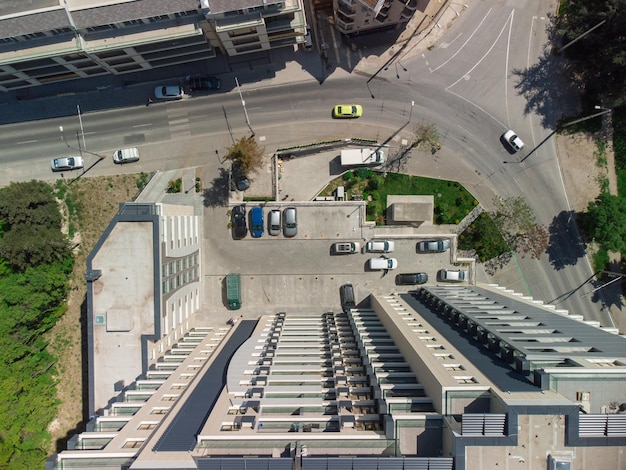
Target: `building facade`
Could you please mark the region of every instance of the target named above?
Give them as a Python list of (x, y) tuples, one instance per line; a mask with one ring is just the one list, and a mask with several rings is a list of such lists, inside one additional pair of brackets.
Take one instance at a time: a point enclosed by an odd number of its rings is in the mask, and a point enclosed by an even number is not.
[(408, 22), (418, 8), (423, 12), (430, 0), (333, 0), (334, 19), (335, 27), (343, 34), (351, 35), (399, 26)]
[(306, 22), (302, 0), (287, 0), (280, 2), (257, 0), (238, 1), (210, 0), (98, 0), (90, 2), (75, 0), (39, 0), (32, 2), (6, 2), (0, 5), (0, 91), (10, 91), (55, 82), (105, 75), (122, 75), (162, 67), (215, 58), (217, 49), (230, 56), (304, 43), (306, 31)]

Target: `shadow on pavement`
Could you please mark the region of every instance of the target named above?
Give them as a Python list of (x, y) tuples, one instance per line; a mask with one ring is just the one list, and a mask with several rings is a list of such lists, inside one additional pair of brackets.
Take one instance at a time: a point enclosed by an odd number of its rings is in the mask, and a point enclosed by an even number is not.
[(225, 168), (220, 168), (218, 176), (210, 183), (208, 187), (203, 190), (203, 203), (205, 207), (222, 207), (228, 205), (229, 195), (229, 173)]
[(556, 271), (560, 270), (569, 265), (575, 265), (586, 253), (586, 246), (579, 233), (576, 226), (576, 212), (572, 211), (563, 211), (555, 217), (549, 227), (549, 242), (547, 252), (550, 262)]

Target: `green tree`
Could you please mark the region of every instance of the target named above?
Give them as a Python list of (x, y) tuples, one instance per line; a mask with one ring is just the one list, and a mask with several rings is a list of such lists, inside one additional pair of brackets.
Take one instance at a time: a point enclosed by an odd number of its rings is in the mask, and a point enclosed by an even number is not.
[(60, 228), (61, 220), (58, 205), (54, 197), (52, 188), (44, 182), (33, 180), (29, 182), (14, 183), (0, 190), (0, 218), (4, 223), (4, 229), (7, 230), (16, 225), (22, 224), (31, 225), (42, 225), (48, 227)]
[[(626, 99), (626, 36), (623, 31), (626, 20), (626, 0), (570, 0), (562, 3), (562, 7), (555, 25), (555, 33), (561, 37), (561, 44), (565, 45), (580, 38), (565, 49), (564, 53), (570, 61), (572, 79), (593, 95), (606, 97), (614, 105), (624, 103)], [(591, 28), (599, 26), (585, 35)]]
[(24, 271), (29, 267), (57, 262), (63, 262), (71, 256), (67, 238), (56, 228), (38, 225), (19, 224), (3, 234), (0, 240), (0, 257), (4, 258), (15, 270)]
[(587, 232), (594, 240), (604, 248), (610, 251), (626, 253), (626, 200), (603, 191), (595, 201), (589, 204), (584, 224)]
[(513, 251), (530, 254), (532, 258), (539, 259), (542, 253), (546, 252), (549, 242), (548, 231), (546, 227), (537, 223), (533, 212), (523, 197), (516, 197), (504, 198), (497, 195), (493, 201), (495, 209), (493, 215), (493, 221), (507, 243)]
[(232, 161), (233, 165), (244, 175), (247, 176), (263, 166), (263, 159), (265, 150), (264, 147), (259, 146), (256, 140), (252, 137), (242, 137), (231, 146), (229, 147), (225, 158)]

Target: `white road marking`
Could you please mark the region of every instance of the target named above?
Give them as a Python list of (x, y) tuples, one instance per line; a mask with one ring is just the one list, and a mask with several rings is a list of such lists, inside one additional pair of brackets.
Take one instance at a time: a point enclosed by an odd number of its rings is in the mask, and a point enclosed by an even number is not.
[[(477, 68), (481, 63), (491, 52), (502, 35), (508, 23), (512, 24), (513, 11), (504, 24), (498, 35), (490, 47), (474, 66), (457, 80), (446, 88), (445, 91), (449, 92), (464, 100), (477, 108), (503, 126), (503, 128), (509, 127), (477, 104), (466, 98), (450, 90), (453, 87), (462, 80), (467, 80), (473, 70)], [(504, 73), (508, 73), (508, 43), (507, 45), (507, 66)], [(510, 28), (509, 30), (509, 43), (510, 41)], [(507, 104), (507, 117), (508, 115), (508, 102)], [(505, 78), (505, 88), (506, 86), (506, 76)]]
[(467, 44), (473, 37), (478, 31), (479, 29), (486, 20), (488, 16), (492, 10), (492, 8), (490, 8), (488, 12), (485, 15), (482, 20), (476, 28), (468, 38), (454, 54), (447, 60), (439, 66), (432, 70), (432, 72), (436, 71), (444, 66), (449, 62), (457, 55), (462, 51)]
[(28, 144), (38, 142), (38, 140), (32, 140), (28, 141), (25, 141), (17, 142), (18, 145), (23, 144)]
[(154, 124), (148, 123), (144, 124), (136, 125), (132, 126), (133, 128), (148, 127), (152, 126)]
[(505, 91), (505, 106), (507, 118), (508, 128), (511, 128), (510, 122), (510, 118), (508, 96), (508, 83), (509, 65), (510, 47), (511, 43), (512, 27), (513, 18), (515, 9), (514, 11), (513, 9), (509, 17), (511, 21), (509, 28), (509, 32), (507, 40), (506, 56), (505, 75), (504, 83)]

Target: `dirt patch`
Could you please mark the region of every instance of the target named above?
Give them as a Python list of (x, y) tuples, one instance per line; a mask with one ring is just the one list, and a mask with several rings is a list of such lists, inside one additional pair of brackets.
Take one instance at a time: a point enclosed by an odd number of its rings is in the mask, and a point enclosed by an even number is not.
[(70, 290), (67, 300), (67, 311), (59, 321), (47, 334), (50, 352), (58, 358), (57, 369), (57, 398), (59, 402), (58, 415), (48, 428), (52, 437), (50, 454), (66, 449), (67, 439), (84, 428), (84, 409), (83, 402), (86, 373), (86, 365), (83, 359), (86, 349), (86, 339), (83, 334), (86, 293), (85, 273), (87, 256), (93, 248), (107, 226), (117, 212), (118, 203), (132, 201), (139, 190), (137, 185), (140, 175), (122, 175), (97, 178), (87, 178), (76, 181), (66, 188), (66, 195), (62, 198), (65, 203), (65, 224), (75, 250), (75, 262), (70, 281)]
[(560, 164), (567, 195), (572, 209), (577, 212), (583, 212), (587, 210), (588, 204), (596, 199), (600, 193), (604, 181), (615, 183), (615, 173), (608, 171), (608, 151), (605, 161), (598, 153), (597, 138), (578, 133), (571, 135), (558, 135), (556, 141)]

